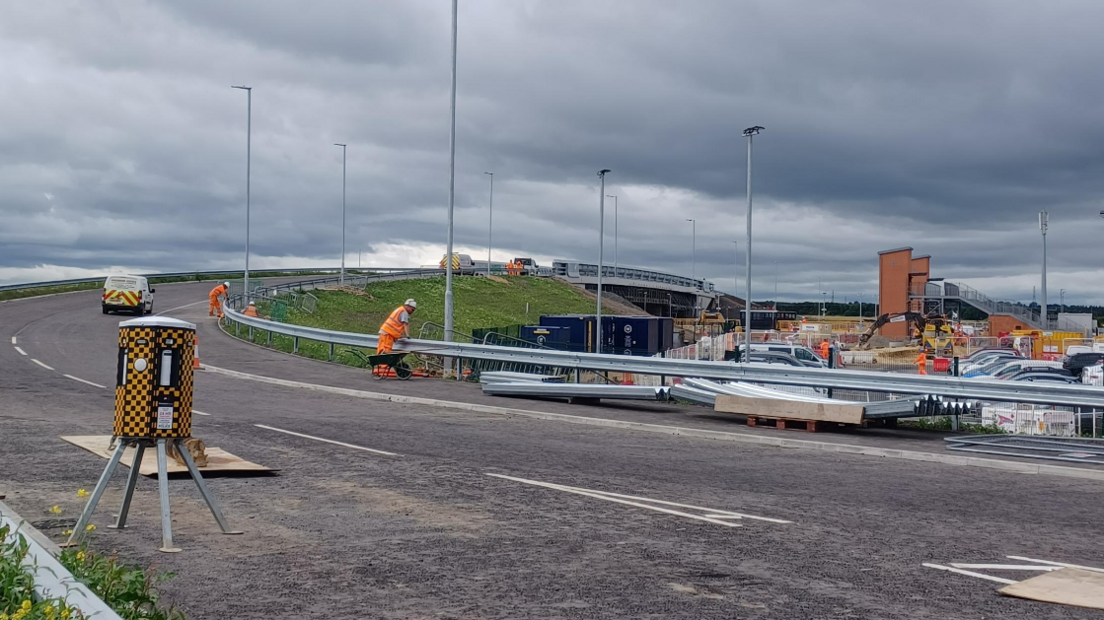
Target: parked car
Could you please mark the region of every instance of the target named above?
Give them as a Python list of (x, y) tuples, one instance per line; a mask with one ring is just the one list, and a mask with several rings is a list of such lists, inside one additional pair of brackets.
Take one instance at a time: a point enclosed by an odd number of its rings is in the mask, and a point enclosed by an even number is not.
[(1056, 370), (1064, 373), (1068, 372), (1061, 368), (1061, 363), (1041, 360), (1017, 360), (1007, 364), (991, 374), (991, 377), (997, 379), (1006, 379), (1018, 373), (1034, 370), (1035, 371), (1044, 371)]
[(997, 360), (1005, 360), (1018, 359), (1019, 355), (1016, 352), (1008, 350), (996, 349), (994, 350), (985, 350), (974, 356), (960, 359), (960, 373), (965, 376), (968, 373), (974, 372), (983, 366)]
[[(795, 358), (805, 366), (817, 368), (823, 368), (827, 366), (827, 361), (821, 358), (817, 355), (809, 348), (804, 345), (781, 342), (753, 343), (751, 345), (752, 354), (759, 352), (770, 352), (787, 354)], [(734, 357), (739, 361), (739, 354)]]
[(1080, 377), (1082, 371), (1085, 367), (1098, 365), (1104, 360), (1104, 352), (1094, 352), (1092, 353), (1078, 353), (1067, 358), (1063, 364), (1063, 368), (1069, 371), (1074, 377)]
[(1031, 368), (1019, 370), (1001, 378), (1008, 381), (1019, 382), (1027, 382), (1052, 381), (1066, 383), (1080, 383), (1071, 373), (1061, 368), (1055, 368), (1041, 367), (1039, 368)]
[(1001, 357), (993, 360), (973, 370), (962, 373), (963, 377), (989, 376), (993, 376), (1000, 372), (1007, 372), (1007, 369), (1020, 369), (1030, 367), (1061, 367), (1061, 363), (1042, 360), (1035, 360), (1023, 358), (1005, 358)]

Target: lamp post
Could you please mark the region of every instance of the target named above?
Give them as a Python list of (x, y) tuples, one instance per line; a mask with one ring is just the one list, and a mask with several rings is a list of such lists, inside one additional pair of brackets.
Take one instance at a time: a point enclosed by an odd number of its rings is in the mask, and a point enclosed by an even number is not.
[(492, 242), (493, 228), (493, 186), (494, 172), (484, 172), (484, 174), (489, 176), (490, 180), (489, 206), (488, 225), (488, 248), (487, 271), (487, 275), (490, 276), (492, 272), (491, 269)]
[(247, 163), (246, 186), (246, 224), (245, 247), (244, 289), (243, 293), (247, 302), (248, 299), (249, 285), (250, 228), (251, 192), (250, 184), (251, 170), (251, 86), (233, 86), (231, 88), (245, 90), (247, 93)]
[(735, 254), (734, 263), (734, 292), (733, 296), (736, 297), (738, 296), (739, 286), (738, 280), (739, 270), (739, 263), (738, 240), (734, 240), (734, 250)]
[(1041, 322), (1044, 330), (1049, 328), (1048, 311), (1047, 280), (1046, 255), (1046, 237), (1049, 217), (1047, 211), (1040, 211), (1039, 216), (1039, 225), (1042, 237), (1042, 269), (1041, 292)]
[(602, 345), (602, 317), (601, 313), (602, 293), (602, 286), (604, 251), (604, 195), (605, 177), (611, 171), (608, 169), (602, 169), (597, 173), (600, 179), (600, 214), (599, 237), (599, 252), (597, 286), (596, 329), (596, 333), (597, 337), (595, 351), (597, 353), (601, 353)]
[(444, 316), (445, 326), (444, 341), (453, 341), (454, 311), (452, 284), (453, 276), (452, 260), (454, 233), (455, 170), (456, 151), (455, 147), (456, 125), (457, 41), (457, 0), (452, 0), (451, 45), (451, 75), (449, 148), (450, 152), (446, 255), (446, 283)]
[(344, 285), (345, 275), (346, 236), (346, 157), (347, 145), (342, 143), (335, 143), (334, 146), (339, 146), (343, 149), (342, 206), (342, 246), (341, 267), (339, 281), (342, 286)]
[(696, 219), (686, 219), (686, 221), (692, 223), (692, 279), (696, 279)]
[(777, 313), (777, 308), (778, 274), (778, 264), (777, 259), (774, 263), (774, 297), (773, 308)]
[(615, 206), (614, 235), (615, 244), (614, 249), (614, 276), (617, 277), (618, 257), (618, 195), (606, 195), (606, 197), (614, 198)]
[(1060, 290), (1060, 307), (1059, 312), (1064, 312), (1064, 299), (1065, 289), (1063, 288), (1061, 289)]
[[(753, 137), (765, 128), (761, 126), (754, 126), (744, 130), (743, 135), (748, 139), (747, 172), (747, 182), (746, 245), (745, 249), (746, 255), (746, 280), (745, 284), (746, 288), (745, 310), (748, 351), (750, 353), (752, 293), (751, 286), (752, 226), (752, 165)], [(750, 354), (743, 356), (744, 363), (748, 363)]]

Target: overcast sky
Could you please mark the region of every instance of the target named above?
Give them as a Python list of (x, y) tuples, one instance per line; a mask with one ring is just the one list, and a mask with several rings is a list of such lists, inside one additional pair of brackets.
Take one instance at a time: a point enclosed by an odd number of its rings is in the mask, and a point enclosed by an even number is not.
[[(1049, 210), (1050, 300), (1104, 302), (1104, 71), (1104, 2), (725, 0), (460, 0), (457, 120), (456, 242), (458, 251), (486, 257), (488, 176), (495, 172), (494, 257), (597, 259), (598, 169), (611, 168), (606, 193), (619, 195), (618, 261), (680, 273), (691, 273), (691, 218), (697, 219), (696, 272), (731, 290), (735, 239), (745, 242), (746, 126), (765, 125), (755, 144), (754, 298), (773, 297), (775, 268), (781, 299), (813, 299), (819, 283), (839, 301), (876, 293), (876, 251), (906, 245), (932, 255), (933, 275), (966, 282), (993, 296), (1028, 301), (1039, 280), (1041, 245), (1036, 212)], [(341, 149), (331, 143), (348, 142), (348, 263), (391, 267), (436, 262), (443, 253), (448, 190), (448, 134), (451, 4), (446, 0), (225, 1), (48, 0), (5, 3), (0, 35), (0, 283), (95, 275), (112, 268), (142, 272), (242, 267), (244, 257), (246, 94), (230, 85), (252, 85), (252, 267), (334, 266), (340, 261)], [(613, 262), (613, 208), (607, 204), (607, 258)]]

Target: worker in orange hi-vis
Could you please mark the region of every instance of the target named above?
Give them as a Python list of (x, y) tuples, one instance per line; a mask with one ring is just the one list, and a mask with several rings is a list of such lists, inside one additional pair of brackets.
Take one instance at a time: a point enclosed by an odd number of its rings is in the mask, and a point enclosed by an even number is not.
[(250, 301), (247, 307), (243, 313), (245, 316), (254, 317), (260, 318), (254, 302)]
[(209, 316), (216, 316), (222, 319), (223, 313), (219, 297), (223, 297), (228, 296), (229, 290), (229, 282), (223, 282), (211, 290), (209, 294)]
[(923, 375), (927, 375), (926, 367), (927, 363), (927, 355), (925, 351), (920, 351), (915, 361), (918, 368), (918, 374)]
[(820, 354), (823, 359), (828, 359), (830, 355), (830, 344), (826, 338), (820, 345)]
[(409, 324), (410, 316), (416, 311), (417, 305), (415, 299), (408, 299), (403, 305), (395, 309), (388, 317), (382, 325), (378, 334), (377, 354), (384, 354), (392, 352), (395, 341), (400, 338), (409, 338)]

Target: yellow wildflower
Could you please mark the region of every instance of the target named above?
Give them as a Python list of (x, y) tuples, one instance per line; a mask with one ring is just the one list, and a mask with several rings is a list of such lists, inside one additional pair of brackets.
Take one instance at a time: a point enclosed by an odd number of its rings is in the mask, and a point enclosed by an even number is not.
[(69, 620), (71, 613), (70, 615), (70, 611), (68, 608), (64, 608), (61, 612), (60, 616), (62, 620)]
[(76, 556), (77, 560), (83, 562), (85, 559), (85, 554), (83, 551), (79, 551)]
[(20, 610), (19, 610), (12, 615), (12, 620), (22, 620), (23, 618), (27, 613), (26, 611)]
[(77, 491), (77, 494), (78, 498), (84, 498), (89, 496), (89, 494), (86, 490), (82, 488)]
[(51, 509), (50, 507), (50, 512), (56, 515), (60, 515), (62, 512), (62, 510), (59, 505), (54, 505)]
[(71, 529), (69, 530), (65, 530), (62, 532), (63, 536), (68, 536), (72, 534), (72, 530)]
[(47, 605), (43, 610), (46, 615), (49, 616), (53, 616), (55, 613), (55, 608), (51, 605)]
[(33, 605), (31, 600), (24, 600), (21, 606), (21, 610), (26, 612), (31, 610)]
[(86, 531), (90, 532), (95, 530), (96, 528), (97, 527), (93, 524), (90, 524), (85, 527)]
[(7, 613), (1, 612), (0, 613), (0, 620), (9, 620), (9, 617)]

